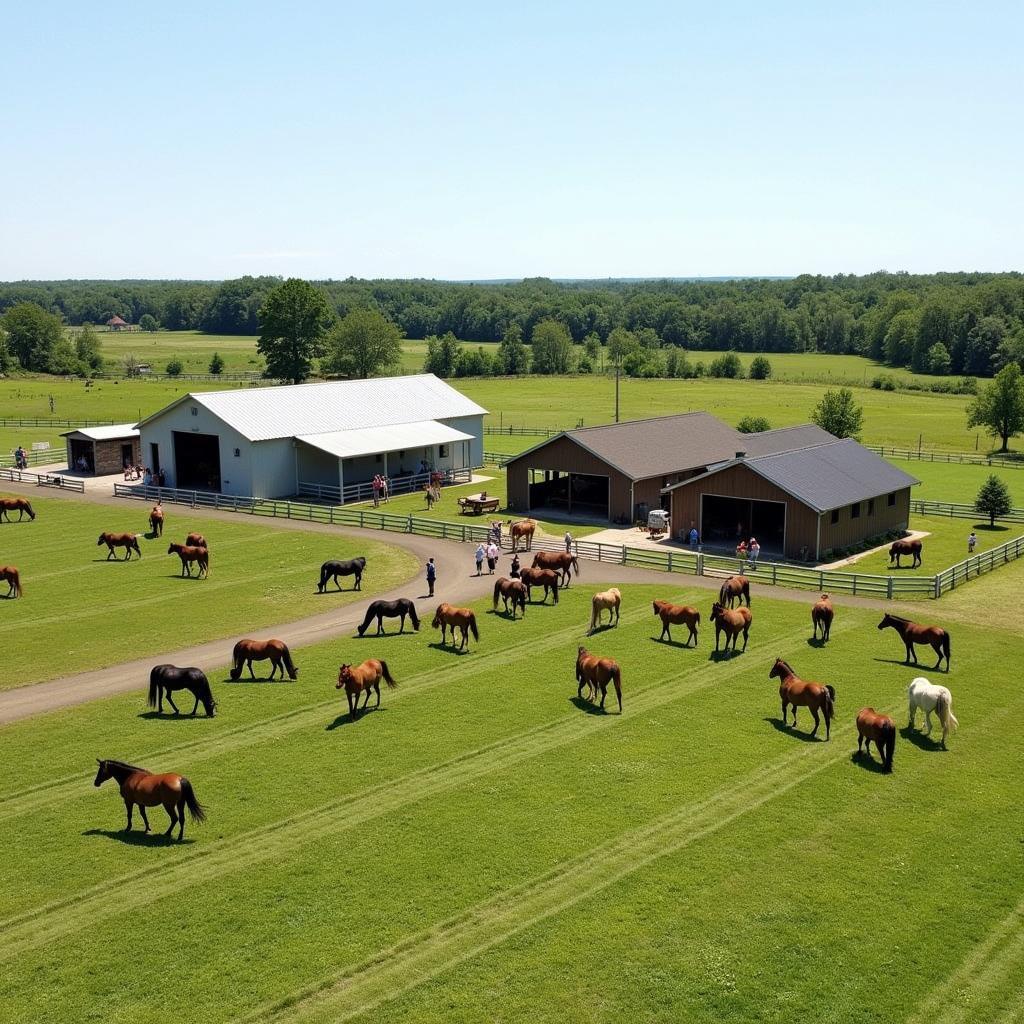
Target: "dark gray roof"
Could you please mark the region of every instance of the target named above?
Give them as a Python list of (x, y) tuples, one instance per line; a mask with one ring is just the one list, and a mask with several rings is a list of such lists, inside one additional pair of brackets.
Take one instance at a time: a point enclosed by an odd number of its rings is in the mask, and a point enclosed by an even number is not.
[(835, 436), (814, 424), (803, 424), (795, 426), (775, 429), (758, 433), (740, 435), (736, 451), (745, 450), (747, 457), (755, 457), (789, 451), (830, 442), (836, 440)]

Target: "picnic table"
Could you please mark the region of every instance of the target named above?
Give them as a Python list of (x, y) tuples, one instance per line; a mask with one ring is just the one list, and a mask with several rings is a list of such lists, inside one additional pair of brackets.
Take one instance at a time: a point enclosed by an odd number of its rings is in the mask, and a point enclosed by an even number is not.
[(486, 512), (496, 512), (500, 506), (500, 498), (487, 495), (485, 491), (479, 494), (465, 496), (458, 499), (458, 504), (460, 508), (460, 514), (467, 514), (480, 515)]

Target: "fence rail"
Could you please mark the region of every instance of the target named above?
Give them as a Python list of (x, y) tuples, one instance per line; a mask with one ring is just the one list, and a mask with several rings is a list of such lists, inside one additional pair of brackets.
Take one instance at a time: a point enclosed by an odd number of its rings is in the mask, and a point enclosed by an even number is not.
[(900, 459), (945, 463), (990, 466), (1005, 468), (1024, 468), (1024, 459), (1000, 455), (983, 455), (978, 453), (950, 452), (942, 452), (930, 450), (909, 449), (875, 445), (864, 445), (870, 450), (884, 457)]
[(38, 418), (0, 417), (0, 427), (40, 427), (73, 429), (83, 427), (115, 425), (117, 421), (110, 420), (82, 419)]
[[(952, 503), (920, 500), (912, 499), (910, 503), (910, 511), (922, 515), (942, 515), (961, 518), (982, 519), (986, 518), (986, 514), (978, 512), (973, 504), (965, 503)], [(1009, 522), (1024, 523), (1024, 509), (1011, 509), (1005, 515), (995, 516), (997, 520)]]
[(29, 483), (37, 486), (58, 488), (83, 493), (85, 489), (84, 481), (56, 474), (39, 474), (24, 470), (0, 468), (0, 480), (16, 483)]
[[(298, 485), (299, 495), (329, 501), (339, 505), (370, 500), (374, 497), (372, 481), (346, 485), (343, 490), (336, 486), (300, 481)], [(431, 480), (432, 472), (428, 472), (400, 477), (388, 477), (388, 492), (389, 496), (422, 490)], [(469, 468), (463, 469), (445, 470), (442, 484), (446, 486), (471, 482), (473, 470)]]
[(536, 428), (520, 426), (507, 426), (485, 425), (482, 432), (486, 435), (526, 436), (550, 437), (562, 432), (562, 429), (548, 428)]
[(504, 468), (509, 461), (517, 457), (516, 455), (507, 453), (499, 453), (484, 451), (483, 456), (484, 464), (494, 466), (500, 468)]
[(1018, 537), (990, 550), (971, 556), (939, 573), (935, 577), (935, 593), (936, 597), (961, 585), (969, 580), (1008, 563), (1024, 555), (1024, 537)]
[[(25, 451), (26, 461), (29, 466), (52, 465), (56, 463), (66, 463), (66, 450), (62, 447), (36, 451)], [(0, 468), (5, 466), (14, 468), (16, 464), (13, 452), (0, 456)]]

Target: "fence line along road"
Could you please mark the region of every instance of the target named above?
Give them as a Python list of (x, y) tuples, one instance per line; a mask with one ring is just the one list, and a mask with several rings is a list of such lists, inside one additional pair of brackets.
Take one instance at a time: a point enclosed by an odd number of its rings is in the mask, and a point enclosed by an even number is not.
[(81, 493), (85, 493), (85, 486), (84, 481), (55, 474), (39, 474), (24, 470), (0, 468), (0, 479), (14, 483), (29, 483), (37, 486), (58, 488)]
[[(930, 501), (912, 499), (910, 503), (910, 511), (922, 515), (941, 515), (953, 517), (975, 519), (987, 519), (987, 513), (978, 512), (974, 504), (966, 503), (954, 503)], [(1017, 523), (1024, 523), (1024, 509), (1010, 509), (1005, 515), (995, 516), (996, 520)]]
[(74, 420), (68, 419), (35, 417), (37, 418), (0, 417), (0, 427), (43, 427), (73, 429), (94, 426), (106, 426), (115, 425), (117, 421), (112, 420), (86, 419), (78, 419)]

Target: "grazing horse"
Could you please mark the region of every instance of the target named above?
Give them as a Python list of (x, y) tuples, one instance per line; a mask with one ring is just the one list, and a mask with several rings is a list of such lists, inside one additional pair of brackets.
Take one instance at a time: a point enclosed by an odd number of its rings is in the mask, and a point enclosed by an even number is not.
[(208, 550), (204, 547), (192, 546), (170, 543), (167, 554), (177, 554), (181, 561), (181, 577), (187, 576), (191, 578), (191, 563), (195, 561), (198, 565), (198, 577), (200, 578), (204, 575), (209, 576), (209, 557)]
[(698, 626), (701, 620), (699, 610), (691, 606), (675, 605), (663, 600), (654, 600), (653, 604), (654, 614), (661, 617), (662, 625), (662, 630), (659, 640), (667, 639), (671, 642), (670, 624), (685, 624), (690, 632), (685, 646), (689, 646), (691, 640), (696, 648), (698, 637)]
[(350, 718), (354, 721), (357, 716), (360, 691), (365, 694), (362, 710), (366, 711), (371, 689), (376, 692), (376, 707), (380, 707), (380, 683), (383, 678), (389, 688), (396, 688), (398, 684), (391, 675), (386, 661), (369, 659), (356, 666), (345, 664), (340, 666), (336, 689), (345, 689), (349, 707)]
[(738, 599), (741, 606), (746, 602), (746, 606), (750, 608), (750, 588), (749, 581), (743, 574), (727, 578), (720, 589), (719, 604), (724, 608), (733, 608), (734, 602)]
[(154, 667), (151, 671), (148, 698), (148, 707), (157, 708), (159, 714), (163, 712), (162, 704), (165, 695), (176, 716), (180, 713), (171, 696), (173, 690), (186, 689), (196, 698), (191, 715), (195, 716), (199, 703), (203, 703), (207, 717), (214, 717), (216, 705), (207, 677), (200, 669), (192, 667), (181, 668), (168, 664), (163, 664)]
[(413, 601), (407, 598), (400, 598), (392, 601), (380, 600), (373, 601), (368, 607), (363, 621), (357, 630), (359, 637), (363, 636), (371, 621), (376, 617), (377, 623), (377, 635), (383, 635), (383, 618), (401, 617), (400, 633), (404, 633), (405, 618), (408, 616), (415, 631), (419, 632), (420, 624)]
[(901, 557), (905, 555), (912, 556), (912, 569), (922, 565), (922, 542), (918, 539), (913, 540), (898, 540), (892, 543), (889, 550), (889, 560), (890, 568), (895, 561), (897, 569), (901, 568)]
[(891, 772), (896, 735), (896, 728), (892, 718), (877, 712), (871, 707), (865, 707), (858, 712), (856, 720), (858, 732), (858, 756), (861, 752), (862, 741), (864, 745), (864, 752), (870, 756), (870, 743), (874, 741), (882, 761), (884, 772)]
[(282, 681), (286, 669), (290, 679), (295, 680), (298, 676), (298, 670), (293, 663), (287, 646), (282, 640), (272, 639), (264, 641), (249, 639), (242, 639), (234, 645), (232, 657), (232, 668), (229, 673), (232, 680), (239, 680), (244, 667), (247, 663), (251, 678), (255, 680), (252, 663), (259, 660), (271, 660), (272, 670), (268, 680), (273, 680), (280, 668)]
[(138, 544), (138, 535), (133, 533), (120, 533), (104, 532), (99, 535), (97, 546), (108, 545), (108, 555), (106, 560), (110, 560), (114, 555), (116, 547), (123, 547), (127, 550), (124, 560), (130, 559), (132, 551), (136, 552), (141, 560), (141, 551)]
[(187, 535), (185, 543), (187, 546), (202, 547), (208, 550), (209, 546), (204, 536), (198, 533), (191, 532)]
[(99, 787), (110, 778), (117, 780), (127, 813), (127, 825), (125, 831), (131, 831), (134, 805), (139, 806), (146, 833), (151, 831), (145, 808), (162, 804), (171, 819), (171, 823), (164, 836), (171, 837), (175, 824), (179, 825), (179, 842), (183, 839), (186, 806), (194, 822), (200, 823), (206, 820), (205, 808), (197, 801), (192, 785), (186, 777), (176, 774), (153, 774), (145, 769), (116, 760), (97, 760), (99, 767), (93, 786)]
[(785, 660), (777, 658), (769, 674), (769, 678), (778, 678), (780, 682), (779, 692), (782, 704), (782, 717), (784, 725), (788, 725), (787, 708), (792, 705), (793, 713), (792, 726), (796, 728), (797, 706), (809, 707), (814, 720), (814, 728), (810, 735), (815, 736), (819, 727), (819, 711), (823, 715), (826, 727), (826, 740), (830, 739), (830, 723), (834, 716), (835, 692), (833, 686), (800, 679)]
[(340, 592), (339, 576), (355, 575), (353, 590), (361, 590), (361, 577), (365, 568), (366, 558), (361, 556), (348, 560), (334, 560), (325, 562), (321, 567), (320, 578), (317, 588), (319, 593), (324, 593), (329, 579), (333, 578), (336, 587)]
[(588, 652), (585, 647), (579, 646), (576, 664), (576, 677), (578, 684), (578, 697), (581, 697), (584, 685), (588, 686), (588, 698), (593, 704), (599, 691), (601, 695), (600, 708), (604, 709), (608, 683), (613, 683), (616, 693), (620, 715), (622, 708), (621, 668), (613, 659), (599, 657)]
[(746, 648), (752, 617), (749, 607), (740, 607), (734, 610), (725, 608), (720, 603), (714, 602), (711, 613), (711, 619), (715, 624), (715, 634), (716, 638), (715, 651), (719, 651), (719, 644), (720, 634), (724, 632), (726, 636), (725, 651), (729, 651), (729, 643), (731, 638), (734, 653), (738, 636), (742, 632), (744, 640), (743, 652)]
[(926, 735), (930, 735), (932, 730), (931, 716), (932, 710), (936, 713), (943, 728), (941, 746), (945, 750), (947, 735), (951, 729), (955, 731), (958, 727), (959, 723), (952, 711), (952, 695), (948, 688), (940, 685), (932, 684), (925, 677), (918, 677), (913, 680), (908, 688), (909, 721), (908, 729), (915, 728), (916, 711), (919, 707), (925, 714)]
[(881, 630), (888, 627), (895, 629), (905, 644), (907, 658), (906, 664), (918, 664), (914, 646), (918, 644), (931, 646), (938, 656), (935, 670), (939, 670), (944, 657), (946, 662), (946, 672), (950, 670), (950, 637), (948, 632), (941, 627), (920, 625), (898, 616), (886, 613), (877, 628)]
[(508, 521), (509, 529), (509, 535), (512, 541), (512, 553), (519, 551), (519, 541), (523, 539), (525, 552), (532, 550), (532, 542), (537, 525), (533, 519), (526, 519), (514, 523), (510, 520)]
[(831, 625), (834, 618), (834, 609), (828, 594), (822, 594), (819, 600), (812, 606), (811, 613), (813, 632), (812, 638), (816, 640), (819, 626), (822, 632), (821, 640), (826, 643), (830, 636)]
[(606, 609), (609, 613), (609, 627), (618, 624), (619, 620), (621, 600), (621, 592), (616, 588), (610, 588), (609, 590), (595, 594), (592, 598), (592, 612), (589, 630), (591, 634), (600, 626), (601, 614)]
[(149, 520), (153, 536), (158, 538), (162, 536), (164, 524), (164, 513), (161, 505), (158, 503), (150, 512)]
[(14, 566), (0, 566), (0, 582), (8, 582), (9, 588), (6, 598), (14, 597), (15, 598), (23, 596), (23, 589), (20, 580), (20, 576), (18, 568)]
[(0, 498), (0, 523), (6, 518), (10, 522), (10, 513), (16, 509), (19, 513), (19, 523), (26, 512), (29, 516), (30, 520), (34, 520), (36, 516), (29, 500), (21, 497), (13, 497), (9, 498)]
[(511, 610), (513, 621), (516, 617), (516, 609), (520, 608), (525, 618), (527, 598), (527, 586), (519, 579), (512, 579), (504, 577), (499, 577), (494, 586), (493, 593), (493, 611), (497, 610), (499, 598), (503, 601), (504, 611), (507, 615), (509, 611), (509, 604), (511, 601)]
[(458, 649), (468, 648), (468, 636), (471, 631), (475, 641), (479, 641), (479, 634), (475, 615), (472, 609), (455, 607), (446, 603), (441, 603), (437, 608), (432, 623), (432, 627), (441, 629), (442, 636), (441, 641), (443, 646), (446, 642), (446, 628), (451, 627), (451, 641), (454, 646), (456, 627), (461, 631), (461, 641)]
[(540, 552), (533, 557), (532, 568), (545, 568), (561, 572), (560, 587), (567, 588), (574, 572), (578, 577), (581, 573), (576, 555), (566, 552)]
[(532, 587), (543, 587), (544, 591), (543, 602), (546, 602), (549, 591), (553, 594), (553, 604), (558, 604), (559, 598), (559, 574), (556, 570), (548, 569), (524, 568), (520, 570), (520, 579), (526, 588), (527, 598), (532, 604)]

